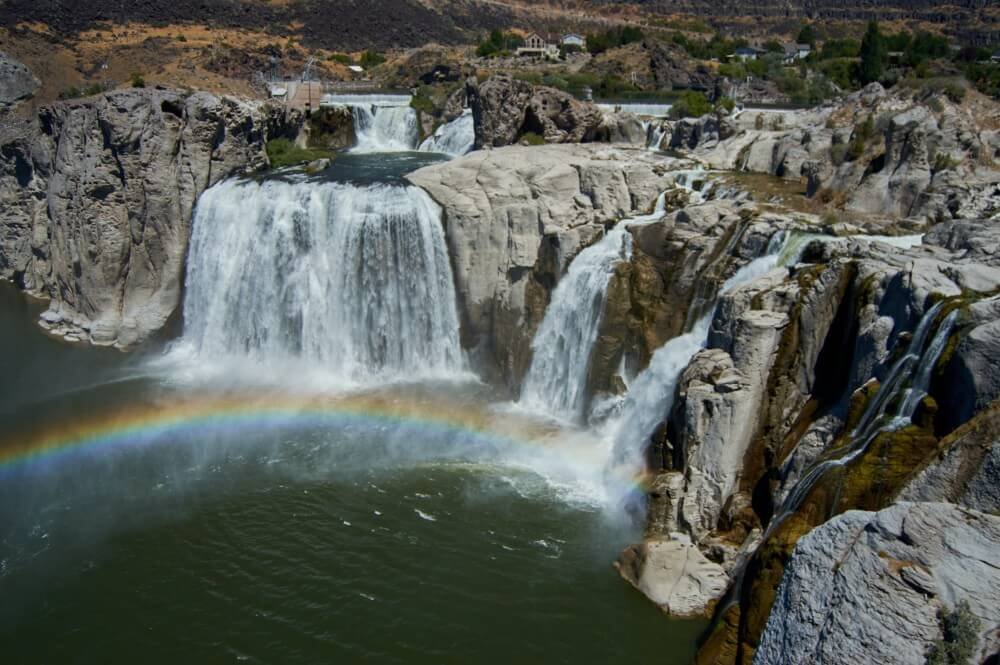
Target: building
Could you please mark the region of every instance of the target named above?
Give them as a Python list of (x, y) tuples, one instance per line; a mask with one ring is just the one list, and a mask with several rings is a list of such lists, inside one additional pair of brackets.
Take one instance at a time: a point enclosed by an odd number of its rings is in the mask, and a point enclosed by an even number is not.
[(745, 46), (736, 48), (732, 58), (738, 59), (745, 62), (746, 61), (755, 60), (766, 52), (755, 47)]
[(565, 47), (578, 47), (582, 49), (586, 46), (586, 38), (581, 35), (573, 33), (562, 35), (561, 41), (561, 45)]
[(789, 65), (793, 64), (797, 61), (807, 58), (811, 53), (811, 46), (808, 44), (785, 44), (783, 47), (784, 50), (783, 59), (784, 64)]
[(991, 60), (994, 63), (1000, 63), (1000, 50), (996, 50), (992, 55)]
[(541, 36), (536, 33), (531, 33), (525, 38), (523, 46), (519, 47), (515, 53), (519, 56), (557, 58), (559, 54), (559, 50), (556, 44), (551, 43)]

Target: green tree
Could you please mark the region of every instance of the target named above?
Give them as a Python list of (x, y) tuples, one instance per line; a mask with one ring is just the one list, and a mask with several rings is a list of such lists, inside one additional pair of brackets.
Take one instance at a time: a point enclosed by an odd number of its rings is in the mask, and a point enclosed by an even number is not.
[(879, 81), (883, 73), (887, 57), (887, 49), (885, 40), (879, 29), (877, 21), (871, 20), (869, 24), (861, 44), (860, 53), (861, 61), (859, 67), (859, 78), (862, 84)]
[(815, 31), (811, 24), (806, 24), (801, 29), (797, 37), (797, 43), (803, 44), (815, 45), (817, 39)]

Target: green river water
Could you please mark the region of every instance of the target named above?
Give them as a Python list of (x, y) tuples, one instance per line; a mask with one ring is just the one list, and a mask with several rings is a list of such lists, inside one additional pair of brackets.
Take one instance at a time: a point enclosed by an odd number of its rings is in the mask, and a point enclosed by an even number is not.
[[(579, 487), (546, 474), (559, 463), (510, 454), (459, 431), (445, 434), (391, 420), (327, 422), (292, 417), (240, 427), (170, 430), (141, 440), (78, 447), (71, 454), (0, 466), (0, 659), (5, 663), (581, 663), (688, 662), (703, 622), (673, 622), (619, 578), (611, 565), (621, 548), (642, 536), (636, 524), (610, 516)], [(158, 364), (159, 347), (137, 354), (69, 345), (49, 339), (33, 324), (38, 308), (7, 284), (0, 284), (0, 453), (76, 422), (104, 422), (127, 409), (153, 413), (182, 402), (218, 399), (219, 386), (192, 387)], [(491, 394), (478, 383), (411, 387), (369, 396), (370, 400), (401, 400), (431, 412), (490, 412)]]

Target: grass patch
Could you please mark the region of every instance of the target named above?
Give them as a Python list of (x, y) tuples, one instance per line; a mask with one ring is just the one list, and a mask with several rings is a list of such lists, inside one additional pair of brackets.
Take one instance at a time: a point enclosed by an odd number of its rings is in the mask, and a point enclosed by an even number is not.
[(330, 151), (318, 149), (300, 148), (295, 145), (293, 141), (284, 138), (270, 140), (266, 145), (266, 152), (272, 168), (280, 168), (308, 162), (323, 158), (333, 159), (334, 155)]

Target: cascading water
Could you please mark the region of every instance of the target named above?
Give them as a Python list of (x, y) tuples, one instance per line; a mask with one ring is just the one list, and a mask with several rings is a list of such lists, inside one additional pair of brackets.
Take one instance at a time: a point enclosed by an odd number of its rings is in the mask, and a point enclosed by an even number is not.
[[(633, 382), (617, 415), (605, 424), (605, 435), (612, 443), (611, 457), (606, 471), (609, 483), (620, 484), (627, 478), (637, 477), (644, 471), (644, 453), (649, 437), (671, 408), (680, 376), (696, 353), (706, 346), (715, 309), (714, 305), (699, 317), (688, 332), (672, 339), (655, 351), (647, 367)], [(769, 242), (766, 253), (741, 268), (722, 285), (720, 296), (767, 273), (779, 264), (779, 257), (789, 236), (779, 231)]]
[(666, 133), (666, 131), (662, 125), (653, 123), (647, 123), (647, 142), (646, 146), (648, 150), (655, 151), (659, 150), (664, 137)]
[(438, 207), (420, 188), (379, 184), (362, 187), (344, 184), (269, 180), (262, 183), (229, 180), (206, 191), (198, 202), (190, 248), (183, 343), (202, 359), (233, 355), (263, 362), (301, 360), (318, 369), (353, 378), (384, 378), (450, 374), (462, 369), (458, 320), (450, 266)]
[(415, 150), (419, 137), (418, 121), (415, 110), (408, 106), (369, 104), (351, 105), (355, 129), (356, 141), (355, 152), (397, 152)]
[(632, 238), (629, 228), (658, 220), (664, 215), (664, 198), (661, 194), (651, 215), (624, 220), (605, 234), (601, 240), (580, 252), (552, 294), (552, 299), (532, 343), (532, 362), (524, 381), (519, 404), (532, 411), (566, 420), (577, 421), (582, 417), (585, 406), (586, 381), (590, 363), (590, 357), (604, 310), (608, 286), (618, 264), (631, 258)]
[[(940, 325), (933, 339), (927, 345), (927, 338), (944, 303), (939, 302), (925, 312), (914, 334), (906, 354), (894, 363), (851, 434), (849, 443), (840, 457), (823, 461), (815, 465), (793, 488), (765, 533), (765, 537), (771, 534), (785, 519), (796, 511), (821, 477), (832, 468), (845, 466), (863, 454), (880, 433), (897, 430), (909, 424), (921, 400), (927, 395), (932, 370), (946, 343), (958, 314), (957, 310), (950, 313)], [(887, 410), (894, 405), (895, 409), (891, 416)]]
[(470, 109), (466, 110), (461, 116), (437, 128), (433, 135), (424, 140), (419, 147), (419, 151), (440, 153), (454, 156), (461, 156), (471, 151), (474, 145), (475, 138), (473, 117)]

